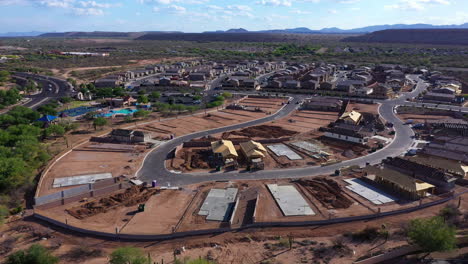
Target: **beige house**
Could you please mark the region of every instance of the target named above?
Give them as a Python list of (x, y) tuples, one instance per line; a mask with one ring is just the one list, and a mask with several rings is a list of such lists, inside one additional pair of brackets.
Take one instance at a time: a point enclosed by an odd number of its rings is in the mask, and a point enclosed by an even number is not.
[(214, 154), (216, 158), (222, 158), (223, 160), (230, 159), (237, 159), (238, 155), (238, 154), (231, 140), (220, 140), (218, 141), (211, 142), (211, 147)]
[(386, 169), (378, 169), (375, 171), (375, 175), (371, 175), (367, 176), (367, 177), (375, 182), (380, 185), (394, 192), (399, 194), (398, 196), (404, 197), (407, 199), (415, 200), (426, 197), (429, 193), (430, 194), (434, 193), (435, 186), (426, 182), (420, 180), (399, 172), (394, 170)]
[(266, 150), (264, 146), (260, 143), (251, 140), (249, 141), (240, 143), (240, 147), (243, 154), (249, 161), (255, 159), (260, 158), (264, 158), (265, 156)]
[(361, 122), (362, 118), (362, 114), (356, 111), (352, 111), (348, 112), (345, 112), (339, 119), (346, 123), (350, 124), (357, 125)]

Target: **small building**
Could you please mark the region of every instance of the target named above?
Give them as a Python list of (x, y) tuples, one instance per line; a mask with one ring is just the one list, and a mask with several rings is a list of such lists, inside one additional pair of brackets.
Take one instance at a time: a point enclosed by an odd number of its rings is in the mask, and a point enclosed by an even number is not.
[(265, 153), (267, 152), (264, 146), (260, 143), (251, 140), (249, 141), (240, 143), (239, 146), (240, 144), (241, 151), (247, 160), (252, 169), (264, 169), (263, 157), (264, 158), (265, 157)]
[(398, 196), (406, 198), (406, 199), (415, 200), (426, 197), (428, 194), (432, 194), (434, 191), (434, 185), (425, 182), (399, 172), (387, 169), (379, 169), (375, 175), (369, 175), (368, 178), (372, 180), (379, 185), (393, 192), (398, 194)]
[(348, 112), (345, 112), (339, 119), (345, 123), (350, 124), (357, 125), (361, 122), (362, 118), (362, 114), (356, 111), (352, 111)]
[(114, 129), (110, 134), (111, 138), (119, 142), (128, 143), (140, 143), (147, 142), (151, 139), (151, 135), (145, 132), (125, 129)]
[(323, 111), (327, 111), (340, 112), (343, 106), (343, 101), (338, 99), (328, 98), (324, 98), (312, 97), (314, 98), (309, 98), (305, 99), (302, 105), (302, 109), (306, 110)]
[(233, 141), (225, 140), (221, 140), (217, 141), (211, 142), (211, 146), (214, 157), (216, 160), (216, 164), (221, 164), (226, 166), (227, 167), (233, 166), (235, 167), (237, 166), (237, 162), (238, 154), (232, 142)]
[(383, 161), (384, 167), (406, 174), (424, 181), (434, 185), (438, 193), (442, 193), (447, 192), (453, 189), (455, 185), (456, 178), (452, 176), (443, 170), (426, 165), (415, 162), (410, 160), (398, 157), (393, 158), (388, 158)]
[(428, 101), (447, 102), (451, 102), (455, 101), (455, 94), (440, 93), (428, 92), (423, 96), (423, 99)]
[(364, 145), (367, 144), (369, 136), (368, 133), (364, 132), (362, 127), (354, 125), (346, 124), (335, 124), (335, 126), (331, 128), (323, 128), (325, 137), (332, 138), (345, 141)]
[(196, 73), (191, 73), (188, 77), (189, 80), (192, 81), (205, 81), (206, 79), (206, 77), (204, 73), (194, 72)]

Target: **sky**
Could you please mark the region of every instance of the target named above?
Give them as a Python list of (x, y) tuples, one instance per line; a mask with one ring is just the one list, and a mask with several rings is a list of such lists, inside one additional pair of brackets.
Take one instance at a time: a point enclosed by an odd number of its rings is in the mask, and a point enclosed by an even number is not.
[(371, 25), (427, 23), (440, 25), (453, 24), (462, 24), (468, 22), (468, 0), (0, 0), (0, 32), (26, 32), (33, 31), (50, 32), (81, 31), (172, 31), (195, 32), (218, 30), (226, 30), (232, 28), (244, 28), (250, 30), (279, 29), (302, 27), (313, 29), (332, 27), (347, 29), (362, 27)]

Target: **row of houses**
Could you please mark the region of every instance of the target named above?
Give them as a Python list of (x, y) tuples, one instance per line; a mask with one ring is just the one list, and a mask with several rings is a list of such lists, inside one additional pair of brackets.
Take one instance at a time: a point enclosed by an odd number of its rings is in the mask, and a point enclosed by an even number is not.
[[(236, 169), (238, 165), (237, 161), (239, 157), (236, 149), (233, 144), (231, 140), (220, 140), (211, 142), (211, 148), (213, 155), (215, 159), (214, 163), (218, 166), (224, 166), (227, 168), (232, 167)], [(264, 169), (263, 157), (264, 159), (266, 152), (265, 147), (260, 143), (251, 140), (249, 141), (239, 143), (241, 153), (242, 153), (251, 169)]]

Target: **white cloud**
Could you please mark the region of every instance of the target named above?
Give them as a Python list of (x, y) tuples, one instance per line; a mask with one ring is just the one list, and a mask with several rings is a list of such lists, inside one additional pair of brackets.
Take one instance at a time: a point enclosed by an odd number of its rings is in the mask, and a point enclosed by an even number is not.
[(209, 0), (138, 0), (136, 1), (140, 3), (153, 4), (169, 5), (174, 4), (205, 4), (209, 2)]
[(451, 3), (447, 0), (399, 0), (398, 3), (390, 5), (385, 5), (384, 8), (387, 9), (411, 10), (421, 11), (427, 8), (427, 6), (438, 5), (448, 5)]
[(292, 6), (292, 2), (289, 0), (259, 0), (261, 1), (257, 1), (256, 4), (264, 5), (269, 6), (285, 6), (289, 7)]
[(330, 9), (329, 11), (328, 9), (328, 13), (333, 14), (337, 14), (338, 12), (338, 11), (334, 9)]
[(82, 1), (76, 0), (0, 0), (0, 6), (11, 5), (33, 5), (45, 7), (49, 8), (62, 9), (69, 13), (77, 15), (88, 15), (92, 16), (101, 15), (105, 14), (104, 10), (113, 7), (121, 6), (121, 3), (108, 3), (92, 0), (80, 0)]
[(183, 14), (187, 12), (186, 8), (181, 6), (175, 5), (169, 5), (167, 6), (161, 7), (157, 6), (153, 7), (153, 11), (156, 12), (166, 12), (176, 14)]
[(298, 9), (294, 9), (289, 12), (291, 13), (300, 15), (311, 14), (312, 14), (312, 12)]

